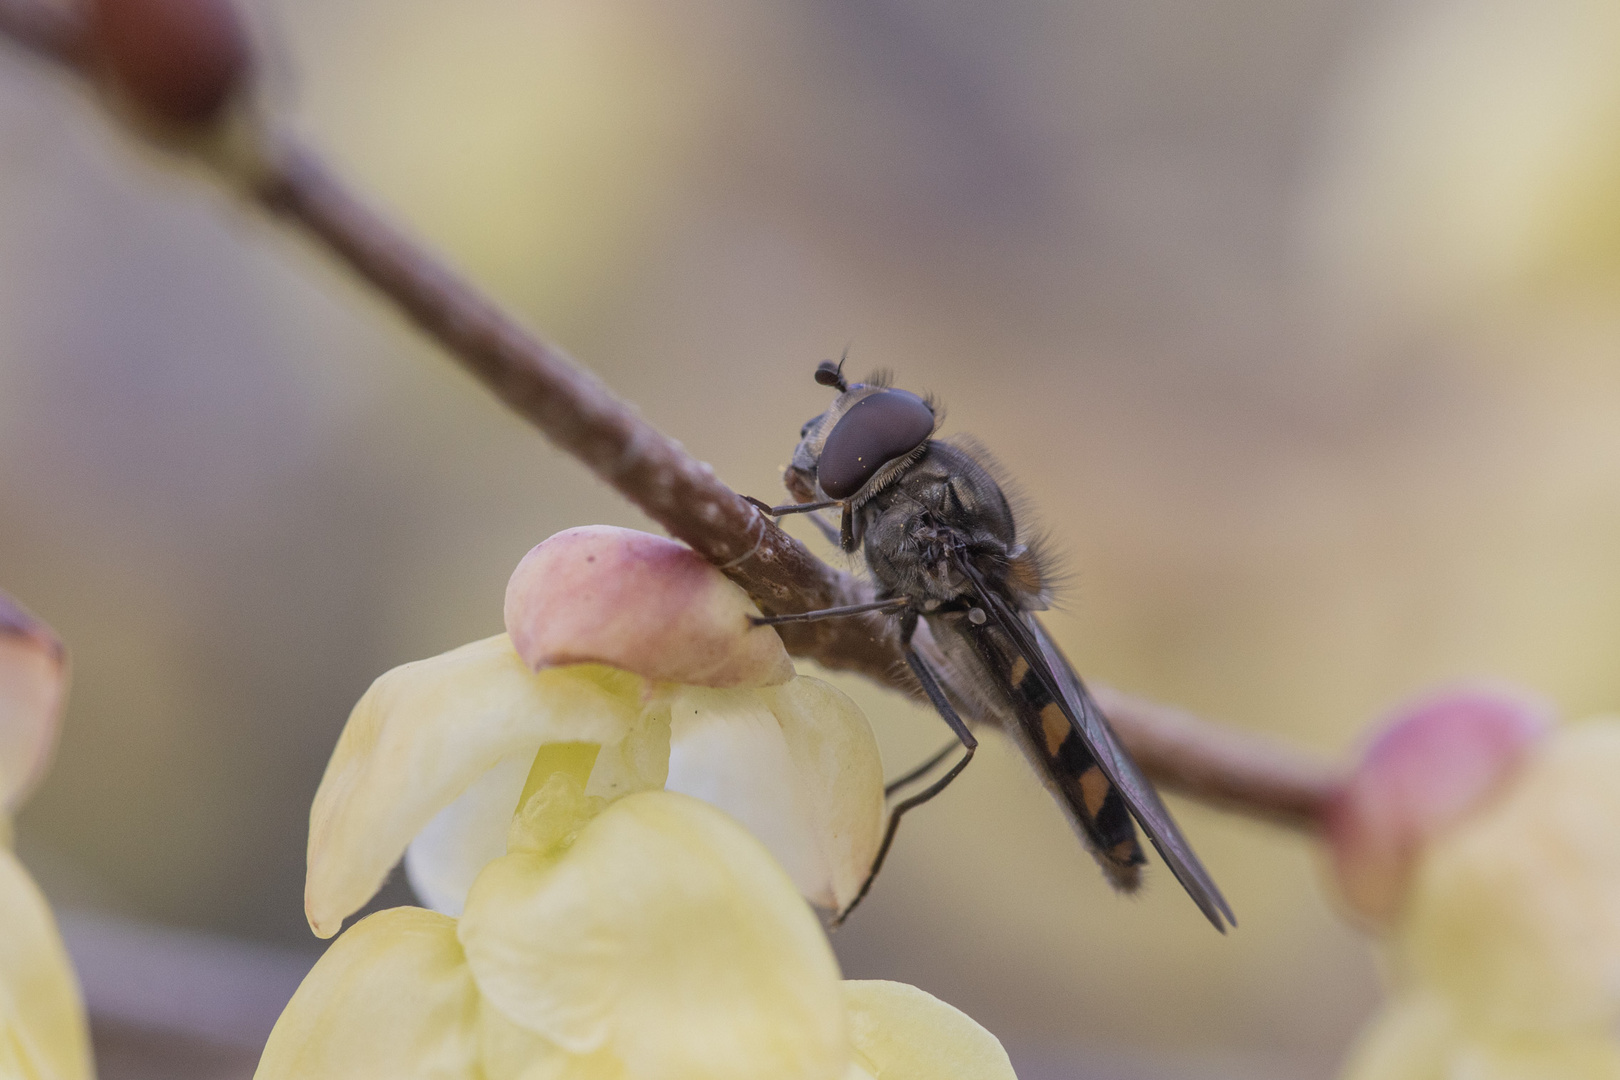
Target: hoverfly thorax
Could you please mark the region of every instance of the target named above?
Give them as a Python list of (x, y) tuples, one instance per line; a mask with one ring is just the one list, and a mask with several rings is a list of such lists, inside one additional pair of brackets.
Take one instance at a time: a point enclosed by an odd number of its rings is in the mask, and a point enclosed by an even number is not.
[(839, 368), (828, 360), (817, 369), (817, 382), (837, 388), (841, 393), (828, 410), (806, 424), (789, 468), (788, 487), (810, 497), (858, 506), (900, 476), (925, 449), (938, 421), (932, 402), (911, 392), (890, 387), (879, 377), (867, 383), (846, 384)]

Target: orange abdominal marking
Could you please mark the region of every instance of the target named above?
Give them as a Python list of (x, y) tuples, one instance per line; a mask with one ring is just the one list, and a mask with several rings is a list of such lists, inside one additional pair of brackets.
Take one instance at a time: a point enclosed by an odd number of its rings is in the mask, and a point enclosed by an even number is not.
[(1010, 673), (1011, 684), (1015, 687), (1020, 685), (1029, 671), (1029, 663), (1021, 656), (1014, 658)]
[(1083, 802), (1087, 813), (1094, 818), (1100, 813), (1105, 800), (1112, 789), (1111, 784), (1098, 766), (1093, 765), (1082, 773), (1079, 779)]
[(1067, 717), (1056, 703), (1049, 703), (1041, 709), (1040, 715), (1047, 752), (1051, 757), (1056, 758), (1064, 741), (1071, 734), (1071, 727)]

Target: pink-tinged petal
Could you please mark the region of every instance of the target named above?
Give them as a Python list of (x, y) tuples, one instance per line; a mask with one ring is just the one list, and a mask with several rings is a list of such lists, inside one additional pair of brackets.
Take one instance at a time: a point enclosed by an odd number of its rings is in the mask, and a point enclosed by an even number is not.
[(1381, 924), (1391, 918), (1401, 906), (1416, 857), (1426, 843), (1482, 805), (1525, 760), (1531, 747), (1550, 731), (1554, 712), (1547, 702), (1517, 689), (1473, 687), (1446, 692), (1399, 709), (1372, 742), (1359, 765), (1334, 800), (1327, 819), (1327, 836), (1339, 885), (1352, 910)]
[(750, 617), (759, 613), (746, 594), (701, 557), (675, 541), (632, 530), (606, 526), (587, 526), (560, 532), (528, 552), (510, 579), (505, 600), (505, 621), (513, 643), (524, 660), (534, 669), (584, 662), (606, 663), (657, 680), (715, 687), (778, 685), (793, 677), (793, 667), (778, 635), (771, 628), (751, 625)]
[(52, 629), (0, 592), (0, 803), (8, 812), (21, 804), (46, 771), (54, 749), (67, 682), (66, 651)]

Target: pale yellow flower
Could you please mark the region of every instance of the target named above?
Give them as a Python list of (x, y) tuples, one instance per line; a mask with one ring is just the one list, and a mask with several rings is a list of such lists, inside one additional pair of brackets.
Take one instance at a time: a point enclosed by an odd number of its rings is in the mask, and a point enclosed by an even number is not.
[(884, 820), (881, 766), (866, 718), (835, 688), (794, 674), (775, 632), (752, 625), (748, 597), (681, 545), (627, 530), (596, 528), (561, 533), (526, 556), (508, 587), (505, 634), (384, 674), (353, 710), (312, 807), (306, 906), (312, 927), (326, 937), (371, 896), (403, 850), (417, 892), (440, 910), (394, 909), (361, 920), (331, 947), (288, 1006), (264, 1051), (258, 1080), (385, 1077), (484, 1080), (1012, 1080), (1001, 1044), (969, 1018), (917, 989), (889, 983), (844, 983), (809, 899), (827, 909), (847, 905), (868, 872)]
[[(1391, 985), (1391, 999), (1359, 1043), (1345, 1074), (1352, 1080), (1508, 1080), (1512, 1078), (1620, 1078), (1620, 786), (1620, 718), (1600, 718), (1548, 730), (1538, 709), (1522, 705), (1515, 721), (1511, 699), (1476, 695), (1443, 699), (1406, 719), (1405, 753), (1372, 754), (1353, 784), (1378, 786), (1377, 774), (1403, 773), (1409, 780), (1390, 786), (1397, 802), (1421, 784), (1444, 792), (1404, 817), (1383, 812), (1394, 830), (1416, 839), (1396, 884), (1359, 893), (1393, 897), (1376, 907)], [(1341, 857), (1340, 872), (1384, 874), (1372, 861)], [(1463, 722), (1471, 714), (1478, 720), (1471, 733)]]
[(76, 978), (45, 899), (10, 849), (9, 816), (44, 772), (54, 743), (66, 682), (64, 649), (50, 629), (0, 594), (0, 799), (4, 808), (0, 810), (0, 1077), (34, 1080), (79, 1080), (93, 1076), (88, 1033)]
[(509, 633), (396, 669), (379, 678), (357, 705), (339, 740), (311, 810), (305, 909), (315, 933), (328, 937), (374, 894), (403, 852), (417, 894), (435, 910), (458, 914), (479, 871), (506, 852), (506, 830), (541, 746), (585, 742), (598, 748), (586, 793), (605, 798), (664, 788), (693, 794), (731, 813), (772, 849), (807, 899), (836, 910), (851, 901), (872, 862), (884, 819), (881, 764), (869, 725), (852, 701), (824, 682), (795, 675), (775, 631), (748, 622), (756, 610), (743, 592), (694, 554), (675, 542), (628, 530), (596, 527), (563, 532), (530, 552), (513, 576), (505, 606)]
[(506, 853), (486, 865), (469, 891), (461, 919), (413, 908), (388, 910), (358, 922), (333, 945), (295, 995), (266, 1046), (256, 1078), (539, 1080), (911, 1080), (1011, 1080), (1013, 1073), (997, 1041), (967, 1017), (914, 988), (882, 983), (840, 983), (835, 960), (812, 912), (760, 842), (726, 815), (693, 798), (650, 790), (609, 801), (586, 793), (598, 748), (577, 743), (548, 746), (537, 754), (519, 813), (512, 819)]

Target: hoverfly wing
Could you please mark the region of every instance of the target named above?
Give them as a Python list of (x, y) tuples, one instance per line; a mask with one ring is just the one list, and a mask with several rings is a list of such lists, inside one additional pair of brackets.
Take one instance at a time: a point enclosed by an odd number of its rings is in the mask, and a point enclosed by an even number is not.
[[(1227, 903), (1152, 786), (1123, 747), (1077, 674), (1034, 615), (1018, 610), (988, 584), (967, 558), (958, 556), (954, 564), (972, 584), (990, 617), (1009, 639), (1026, 666), (1022, 681), (1037, 683), (1033, 688), (1011, 687), (1012, 692), (1025, 698), (1039, 697), (1042, 704), (1031, 709), (1031, 722), (1039, 725), (1028, 740), (1080, 818), (1105, 865), (1130, 863), (1135, 835), (1121, 832), (1110, 803), (1121, 799), (1182, 886), (1213, 925), (1222, 932), (1237, 923)], [(1098, 768), (1109, 783), (1106, 788), (1088, 781), (1087, 769)], [(1051, 706), (1057, 707), (1067, 727), (1057, 723)]]
[(1089, 742), (1092, 753), (1122, 796), (1128, 808), (1182, 886), (1214, 926), (1224, 932), (1222, 920), (1235, 927), (1237, 922), (1228, 904), (1163, 803), (1155, 789), (1123, 747), (1087, 689), (1040, 623), (1030, 614), (1021, 618), (1032, 630), (1042, 654), (1059, 683), (1066, 712), (1076, 732)]

